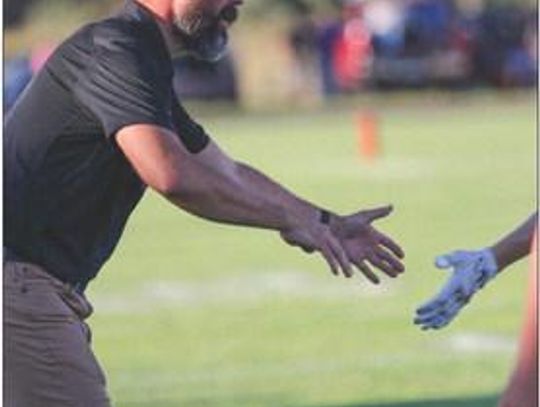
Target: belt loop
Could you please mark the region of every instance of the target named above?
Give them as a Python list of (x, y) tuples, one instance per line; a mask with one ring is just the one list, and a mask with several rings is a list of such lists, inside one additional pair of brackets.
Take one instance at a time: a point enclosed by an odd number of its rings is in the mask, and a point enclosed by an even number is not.
[(72, 285), (73, 290), (79, 294), (82, 294), (83, 290), (82, 289), (82, 284), (79, 282), (75, 283), (77, 284)]

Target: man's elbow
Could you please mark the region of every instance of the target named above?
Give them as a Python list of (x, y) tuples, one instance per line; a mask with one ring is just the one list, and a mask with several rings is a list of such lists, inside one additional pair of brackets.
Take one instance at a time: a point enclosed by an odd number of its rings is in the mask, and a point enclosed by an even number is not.
[(164, 175), (156, 178), (146, 183), (149, 187), (167, 199), (172, 200), (187, 200), (194, 192), (188, 181), (182, 179), (176, 175)]

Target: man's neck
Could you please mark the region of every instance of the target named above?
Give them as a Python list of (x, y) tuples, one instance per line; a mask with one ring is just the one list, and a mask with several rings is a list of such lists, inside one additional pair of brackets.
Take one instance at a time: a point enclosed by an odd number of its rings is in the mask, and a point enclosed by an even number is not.
[(172, 19), (172, 15), (171, 4), (169, 1), (159, 0), (134, 0), (148, 10), (162, 23), (169, 23)]
[(153, 16), (158, 27), (170, 57), (174, 59), (186, 54), (186, 52), (179, 38), (174, 38), (173, 20), (171, 6), (164, 0), (133, 0), (146, 10)]

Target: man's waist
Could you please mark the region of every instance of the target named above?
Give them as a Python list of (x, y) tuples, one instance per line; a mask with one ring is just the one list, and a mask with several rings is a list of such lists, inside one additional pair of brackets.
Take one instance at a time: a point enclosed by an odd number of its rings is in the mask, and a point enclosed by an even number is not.
[(82, 294), (88, 285), (88, 281), (71, 281), (63, 276), (59, 275), (52, 270), (52, 268), (46, 267), (30, 259), (9, 247), (3, 245), (3, 262), (24, 263), (39, 267), (44, 272), (63, 283), (68, 285), (76, 291)]
[(13, 250), (8, 247), (4, 246), (3, 249), (3, 261), (6, 262), (25, 262), (25, 261), (22, 256), (19, 255)]

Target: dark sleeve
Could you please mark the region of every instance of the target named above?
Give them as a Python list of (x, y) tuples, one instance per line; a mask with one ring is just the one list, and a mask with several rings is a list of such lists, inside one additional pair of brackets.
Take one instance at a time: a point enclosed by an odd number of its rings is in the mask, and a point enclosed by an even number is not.
[(123, 127), (134, 124), (151, 124), (174, 130), (171, 118), (171, 106), (172, 70), (169, 62), (156, 52), (138, 34), (116, 27), (98, 27), (94, 33), (92, 54), (89, 66), (83, 71), (74, 89), (75, 95), (82, 104), (95, 114), (101, 123), (107, 137), (113, 136)]
[(181, 141), (189, 152), (196, 154), (203, 150), (207, 146), (210, 141), (209, 137), (206, 133), (202, 126), (195, 122), (189, 115), (178, 101), (176, 95), (174, 95), (172, 105), (172, 117), (176, 132)]

